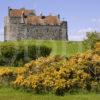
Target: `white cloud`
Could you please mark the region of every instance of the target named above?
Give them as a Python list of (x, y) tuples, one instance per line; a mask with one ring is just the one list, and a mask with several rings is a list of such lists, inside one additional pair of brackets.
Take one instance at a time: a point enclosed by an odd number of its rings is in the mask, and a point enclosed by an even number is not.
[(78, 34), (79, 33), (85, 34), (84, 33), (93, 31), (94, 30), (90, 27), (88, 28), (86, 28), (78, 30)]
[(85, 37), (84, 36), (75, 34), (75, 35), (70, 34), (69, 36), (69, 40), (74, 41), (80, 41), (84, 40)]
[(84, 28), (77, 31), (75, 35), (71, 36), (73, 35), (70, 35), (71, 40), (80, 40), (78, 41), (86, 39), (86, 33), (89, 32), (93, 32), (94, 30), (94, 29), (90, 27), (88, 28)]
[(69, 40), (80, 41), (84, 40), (86, 37), (86, 33), (87, 31), (91, 31), (91, 28), (87, 28), (89, 29), (81, 29), (76, 32), (74, 33), (76, 34), (69, 34)]
[(95, 18), (91, 19), (91, 21), (96, 23), (100, 23), (100, 18)]

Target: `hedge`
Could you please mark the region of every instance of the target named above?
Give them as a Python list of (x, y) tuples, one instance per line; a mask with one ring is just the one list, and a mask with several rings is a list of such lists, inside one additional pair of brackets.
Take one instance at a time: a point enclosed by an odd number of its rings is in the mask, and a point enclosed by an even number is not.
[(51, 48), (44, 46), (41, 45), (40, 47), (38, 44), (38, 46), (30, 44), (23, 45), (19, 44), (21, 45), (13, 43), (12, 43), (4, 43), (0, 44), (0, 66), (21, 66), (27, 62), (29, 62), (29, 61), (37, 59), (37, 58), (42, 56), (45, 57), (49, 55), (50, 55), (51, 51)]

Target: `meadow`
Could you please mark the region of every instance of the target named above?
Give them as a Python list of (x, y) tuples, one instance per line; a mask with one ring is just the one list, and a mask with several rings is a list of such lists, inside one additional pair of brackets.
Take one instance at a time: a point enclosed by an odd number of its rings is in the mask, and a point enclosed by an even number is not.
[[(22, 45), (27, 46), (28, 44), (37, 45), (44, 45), (48, 47), (52, 48), (52, 52), (51, 52), (50, 56), (61, 55), (59, 56), (64, 56), (68, 57), (72, 56), (74, 57), (69, 59), (71, 59), (70, 64), (71, 64), (70, 66), (77, 63), (76, 62), (77, 59), (78, 59), (80, 64), (81, 64), (81, 62), (83, 63), (85, 59), (83, 59), (85, 57), (87, 62), (84, 62), (88, 64), (88, 60), (89, 60), (91, 56), (88, 52), (83, 55), (80, 55), (79, 58), (76, 58), (79, 56), (76, 55), (84, 52), (87, 50), (86, 47), (88, 45), (84, 45), (83, 42), (79, 41), (81, 42), (69, 41), (62, 41), (46, 40), (26, 40), (28, 41), (22, 40), (24, 41), (14, 42), (16, 46), (18, 43), (18, 45)], [(69, 99), (74, 100), (98, 100), (100, 99), (100, 95), (92, 92), (93, 93), (89, 92), (91, 93), (88, 92), (84, 93), (83, 92), (72, 94), (68, 94), (70, 93), (63, 95), (65, 96), (58, 96), (54, 94), (51, 93), (47, 94), (43, 95), (45, 94), (35, 94), (32, 92), (26, 92), (23, 90), (14, 89), (11, 87), (4, 87), (0, 86), (0, 100), (52, 100), (50, 99), (55, 100), (71, 100)], [(62, 63), (60, 62), (62, 58), (57, 57), (57, 59), (55, 58), (55, 63), (53, 60), (54, 59), (54, 58), (47, 59), (46, 60), (51, 62), (53, 61), (54, 64), (55, 68), (57, 63), (56, 60), (59, 61), (58, 65)], [(1, 42), (0, 45), (8, 45), (12, 43), (13, 42)], [(18, 68), (8, 67), (10, 68), (14, 71), (11, 72), (13, 72)], [(40, 61), (39, 62), (40, 65), (45, 62), (45, 59), (44, 58), (43, 60), (44, 62)], [(21, 72), (21, 69), (22, 69), (22, 73), (23, 75), (24, 68), (22, 68), (21, 67), (19, 68)], [(99, 59), (97, 55), (96, 57), (95, 54), (93, 58), (97, 59), (97, 58)], [(11, 75), (8, 69), (8, 74), (4, 73), (6, 75)], [(34, 63), (38, 63), (38, 59), (37, 62)], [(33, 64), (32, 67), (34, 67)], [(1, 69), (3, 67), (2, 65)], [(66, 71), (68, 69), (67, 67)], [(72, 61), (74, 61), (75, 59), (75, 62)], [(81, 59), (82, 61), (80, 62)], [(41, 65), (40, 68), (42, 67)], [(64, 72), (63, 70), (62, 73)], [(86, 79), (87, 81), (87, 76)], [(66, 64), (65, 66), (67, 66)], [(81, 58), (82, 56), (82, 59)]]
[(0, 45), (4, 44), (2, 45), (8, 45), (14, 43), (12, 44), (19, 45), (24, 45), (25, 46), (29, 44), (34, 45), (42, 45), (52, 48), (51, 56), (52, 55), (56, 55), (67, 56), (67, 57), (71, 56), (75, 54), (84, 52), (86, 50), (85, 46), (82, 41), (63, 41), (57, 40), (59, 41), (51, 40), (22, 40), (24, 41), (14, 42), (1, 42)]
[(56, 96), (52, 94), (44, 95), (40, 95), (29, 93), (24, 92), (17, 90), (15, 90), (11, 88), (7, 88), (3, 87), (4, 88), (0, 88), (0, 100), (99, 100), (100, 99), (100, 95), (98, 94), (93, 93), (85, 94), (80, 94), (82, 93), (75, 95), (74, 94), (72, 95), (68, 94), (64, 96)]

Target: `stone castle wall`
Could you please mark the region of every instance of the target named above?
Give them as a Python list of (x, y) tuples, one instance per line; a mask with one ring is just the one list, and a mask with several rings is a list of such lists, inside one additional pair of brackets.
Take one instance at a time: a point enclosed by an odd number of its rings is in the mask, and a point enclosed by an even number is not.
[(67, 31), (67, 22), (62, 22), (62, 24), (60, 25), (31, 25), (23, 23), (19, 23), (21, 22), (21, 19), (16, 17), (17, 18), (12, 18), (6, 17), (5, 20), (5, 26), (4, 31), (5, 35), (4, 33), (5, 41), (21, 40), (24, 39), (37, 39), (52, 40), (68, 40)]

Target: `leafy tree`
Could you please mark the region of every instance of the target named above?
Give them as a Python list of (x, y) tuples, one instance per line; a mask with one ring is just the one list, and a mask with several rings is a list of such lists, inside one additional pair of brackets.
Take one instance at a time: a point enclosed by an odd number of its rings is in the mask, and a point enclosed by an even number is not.
[(94, 49), (94, 46), (97, 40), (98, 40), (98, 36), (96, 32), (90, 32), (88, 33), (87, 34), (87, 39), (85, 40), (84, 41), (85, 46), (87, 43), (88, 45), (86, 46), (90, 47), (87, 49)]

